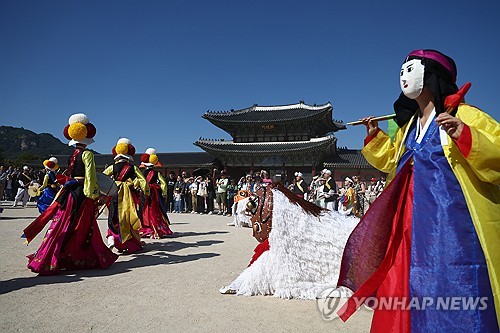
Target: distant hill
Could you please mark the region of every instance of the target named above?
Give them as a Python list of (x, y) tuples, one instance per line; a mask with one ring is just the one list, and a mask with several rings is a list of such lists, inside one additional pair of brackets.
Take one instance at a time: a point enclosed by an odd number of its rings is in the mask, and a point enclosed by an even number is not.
[(46, 159), (52, 155), (65, 155), (72, 154), (73, 149), (49, 133), (44, 133), (38, 134), (26, 129), (7, 126), (0, 126), (0, 162), (21, 164), (25, 161), (34, 160), (42, 160)]

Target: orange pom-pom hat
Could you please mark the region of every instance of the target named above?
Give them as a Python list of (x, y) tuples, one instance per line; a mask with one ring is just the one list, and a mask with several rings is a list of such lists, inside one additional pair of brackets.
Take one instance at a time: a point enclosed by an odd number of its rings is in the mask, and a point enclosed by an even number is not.
[(148, 167), (151, 167), (158, 164), (158, 157), (155, 149), (153, 148), (148, 148), (145, 153), (141, 155), (141, 160), (142, 164)]
[(112, 148), (112, 152), (114, 156), (114, 159), (117, 160), (125, 158), (129, 160), (129, 161), (133, 161), (133, 157), (132, 157), (135, 153), (135, 147), (132, 145), (130, 140), (126, 138), (120, 138), (117, 142), (116, 146)]
[(55, 171), (59, 168), (58, 163), (58, 162), (57, 158), (53, 157), (48, 158), (50, 159), (44, 161), (43, 164), (46, 169), (51, 171)]
[(96, 129), (94, 125), (89, 122), (89, 118), (83, 113), (78, 113), (71, 116), (68, 121), (68, 125), (64, 128), (63, 133), (66, 139), (70, 140), (69, 145), (72, 146), (78, 143), (88, 145), (94, 142), (93, 138), (96, 133)]

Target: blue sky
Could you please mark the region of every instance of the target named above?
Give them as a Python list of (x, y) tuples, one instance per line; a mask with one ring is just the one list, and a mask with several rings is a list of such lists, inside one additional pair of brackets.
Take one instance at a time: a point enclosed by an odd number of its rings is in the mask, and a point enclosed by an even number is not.
[[(332, 102), (334, 109), (334, 118), (347, 121), (367, 115), (384, 115), (392, 112), (392, 104), (399, 93), (399, 68), (406, 55), (414, 49), (429, 48), (437, 49), (454, 58), (458, 67), (458, 85), (471, 81), (473, 85), (467, 96), (468, 102), (481, 108), (496, 119), (500, 120), (500, 68), (499, 61), (500, 1), (249, 1), (153, 1), (149, 0), (63, 1), (3, 1), (0, 6), (0, 124), (21, 127), (37, 132), (50, 132), (65, 142), (62, 131), (71, 113), (84, 112), (97, 127), (96, 143), (90, 147), (102, 153), (109, 153), (119, 137), (129, 137), (140, 153), (151, 146), (162, 152), (199, 151), (192, 143), (200, 137), (229, 138), (227, 134), (201, 118), (203, 112), (244, 108), (254, 104), (265, 105), (293, 104), (303, 99), (308, 104)], [(362, 147), (364, 129), (356, 127), (338, 133), (338, 146)]]

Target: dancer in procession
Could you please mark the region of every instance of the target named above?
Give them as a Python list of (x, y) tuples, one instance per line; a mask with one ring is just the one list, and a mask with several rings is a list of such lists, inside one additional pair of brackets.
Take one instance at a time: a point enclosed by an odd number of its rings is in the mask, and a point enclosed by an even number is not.
[(173, 234), (169, 226), (170, 223), (167, 214), (167, 206), (164, 197), (167, 193), (167, 184), (162, 174), (153, 168), (159, 164), (158, 157), (154, 148), (148, 148), (145, 153), (141, 156), (141, 162), (145, 167), (144, 176), (149, 186), (150, 192), (149, 196), (143, 193), (141, 196), (142, 208), (142, 216), (140, 233), (142, 237), (146, 237), (156, 239), (162, 238)]
[[(500, 233), (500, 124), (480, 109), (462, 102), (468, 88), (467, 84), (459, 90), (456, 84), (457, 69), (454, 60), (436, 50), (418, 50), (410, 53), (402, 65), (400, 77), (402, 93), (394, 105), (398, 128), (393, 141), (370, 117), (362, 119), (368, 130), (362, 152), (368, 161), (379, 170), (389, 174), (387, 187), (374, 202), (350, 237), (345, 249), (338, 286), (351, 288), (355, 293), (338, 313), (343, 320), (347, 320), (360, 304), (358, 300), (375, 295), (380, 300), (397, 300), (393, 308), (375, 307), (371, 330), (377, 332), (497, 332), (500, 309), (500, 248), (498, 240)], [(467, 299), (477, 305), (471, 308), (461, 303), (448, 308), (441, 306), (451, 298)]]
[(114, 157), (115, 163), (104, 170), (103, 173), (113, 178), (119, 189), (118, 194), (112, 198), (109, 208), (107, 241), (110, 248), (114, 247), (120, 252), (124, 252), (129, 254), (142, 250), (143, 246), (140, 240), (140, 231), (141, 223), (137, 211), (140, 198), (139, 189), (147, 196), (149, 196), (149, 187), (147, 182), (139, 168), (131, 164), (135, 152), (135, 148), (127, 138), (120, 138), (112, 151)]
[(353, 186), (354, 184), (353, 180), (347, 177), (344, 182), (344, 186), (341, 190), (342, 195), (339, 199), (338, 208), (339, 213), (343, 215), (353, 215), (359, 218), (358, 212), (357, 199), (356, 192)]
[(59, 168), (58, 161), (56, 157), (50, 157), (49, 159), (44, 161), (43, 164), (46, 171), (42, 185), (39, 189), (38, 187), (37, 196), (39, 197), (37, 201), (37, 206), (40, 213), (43, 213), (52, 203), (59, 188), (59, 184), (56, 178), (56, 172)]
[(67, 179), (63, 187), (59, 192), (55, 201), (34, 221), (24, 230), (24, 236), (29, 244), (37, 234), (41, 232), (47, 223), (53, 220), (38, 250), (28, 257), (29, 261), (28, 268), (41, 275), (55, 274), (61, 270), (103, 268), (108, 267), (118, 258), (103, 242), (97, 222), (97, 217), (99, 190), (96, 179), (94, 156), (91, 151), (86, 150), (86, 146), (94, 142), (93, 138), (96, 133), (96, 129), (85, 114), (74, 114), (69, 119), (69, 123), (64, 130), (65, 137), (70, 140), (69, 145), (74, 146), (75, 150), (68, 162)]
[(283, 298), (315, 299), (326, 289), (335, 287), (340, 268), (340, 262), (343, 249), (349, 235), (358, 222), (358, 218), (341, 216), (338, 212), (326, 210), (301, 198), (280, 184), (274, 184), (262, 187), (253, 195), (249, 197), (246, 205), (251, 217), (254, 236), (259, 243), (248, 267), (229, 285), (219, 290), (223, 294), (235, 294), (248, 296), (255, 295), (272, 295)]

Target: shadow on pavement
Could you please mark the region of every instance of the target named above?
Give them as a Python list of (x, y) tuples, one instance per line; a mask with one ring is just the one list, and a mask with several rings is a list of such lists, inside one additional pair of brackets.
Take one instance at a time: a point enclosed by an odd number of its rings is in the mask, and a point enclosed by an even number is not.
[(221, 240), (204, 240), (202, 241), (198, 241), (194, 243), (186, 243), (174, 241), (166, 242), (157, 242), (147, 243), (144, 247), (146, 250), (151, 251), (156, 250), (169, 252), (173, 252), (188, 248), (196, 248), (204, 246), (212, 246), (210, 245), (225, 243)]
[(207, 232), (173, 232), (175, 233), (171, 236), (167, 237), (168, 238), (177, 238), (181, 237), (198, 236), (210, 235), (219, 234), (225, 234), (230, 233), (227, 231), (211, 231)]
[(20, 278), (16, 278), (4, 281), (0, 281), (0, 294), (6, 294), (10, 292), (40, 285), (45, 285), (61, 283), (69, 283), (82, 281), (87, 278), (99, 277), (125, 273), (129, 272), (133, 269), (143, 267), (170, 264), (178, 264), (202, 259), (206, 259), (221, 256), (217, 253), (203, 253), (184, 255), (175, 255), (162, 252), (153, 254), (145, 253), (140, 253), (129, 255), (129, 257), (134, 257), (131, 260), (115, 262), (112, 266), (106, 269), (97, 270), (65, 271), (61, 271), (59, 275), (49, 276), (36, 276)]

